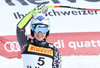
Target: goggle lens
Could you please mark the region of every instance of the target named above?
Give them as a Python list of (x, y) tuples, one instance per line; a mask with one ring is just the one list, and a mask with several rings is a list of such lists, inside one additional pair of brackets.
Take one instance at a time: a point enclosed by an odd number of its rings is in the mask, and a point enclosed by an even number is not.
[(48, 30), (48, 25), (34, 25), (32, 26), (36, 28), (33, 30), (35, 33), (42, 32), (43, 34), (48, 32), (49, 28)]

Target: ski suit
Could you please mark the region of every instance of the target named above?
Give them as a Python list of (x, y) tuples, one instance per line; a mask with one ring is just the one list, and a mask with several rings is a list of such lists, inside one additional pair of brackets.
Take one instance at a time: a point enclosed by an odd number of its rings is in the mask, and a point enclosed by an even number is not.
[(34, 17), (31, 13), (30, 11), (17, 25), (17, 39), (19, 43), (19, 44), (21, 47), (22, 53), (22, 57), (24, 65), (24, 68), (61, 68), (61, 58), (60, 54), (58, 50), (55, 46), (52, 45), (54, 44), (46, 42), (46, 40), (44, 41), (39, 41), (35, 39), (31, 39), (26, 36), (25, 33), (25, 28), (31, 19)]

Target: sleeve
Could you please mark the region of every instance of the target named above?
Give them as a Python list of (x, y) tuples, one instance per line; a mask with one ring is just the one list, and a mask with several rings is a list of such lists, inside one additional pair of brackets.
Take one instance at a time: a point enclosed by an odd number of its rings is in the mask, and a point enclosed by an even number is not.
[(17, 35), (17, 39), (19, 43), (19, 44), (21, 47), (28, 44), (27, 40), (27, 36), (25, 36), (25, 28), (29, 22), (31, 20), (32, 16), (31, 12), (29, 12), (17, 25), (17, 30), (16, 31)]
[(60, 53), (56, 47), (54, 49), (54, 55), (53, 64), (53, 68), (61, 68), (61, 57)]

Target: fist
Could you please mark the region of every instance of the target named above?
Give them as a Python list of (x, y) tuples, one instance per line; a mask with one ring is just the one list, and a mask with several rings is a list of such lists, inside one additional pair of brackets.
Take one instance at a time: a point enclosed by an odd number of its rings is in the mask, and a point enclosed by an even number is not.
[(34, 15), (32, 16), (36, 16), (38, 14), (36, 13), (41, 13), (46, 14), (46, 13), (48, 10), (48, 8), (43, 4), (41, 4), (39, 5), (30, 12)]

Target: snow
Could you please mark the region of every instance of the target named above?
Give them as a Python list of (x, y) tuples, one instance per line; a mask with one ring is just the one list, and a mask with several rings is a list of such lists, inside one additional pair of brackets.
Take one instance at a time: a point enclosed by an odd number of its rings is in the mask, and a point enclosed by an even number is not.
[(22, 59), (12, 58), (14, 59), (9, 59), (2, 56), (0, 56), (0, 68), (23, 68), (23, 64)]
[(93, 56), (62, 56), (62, 68), (100, 68), (100, 56), (95, 55)]

